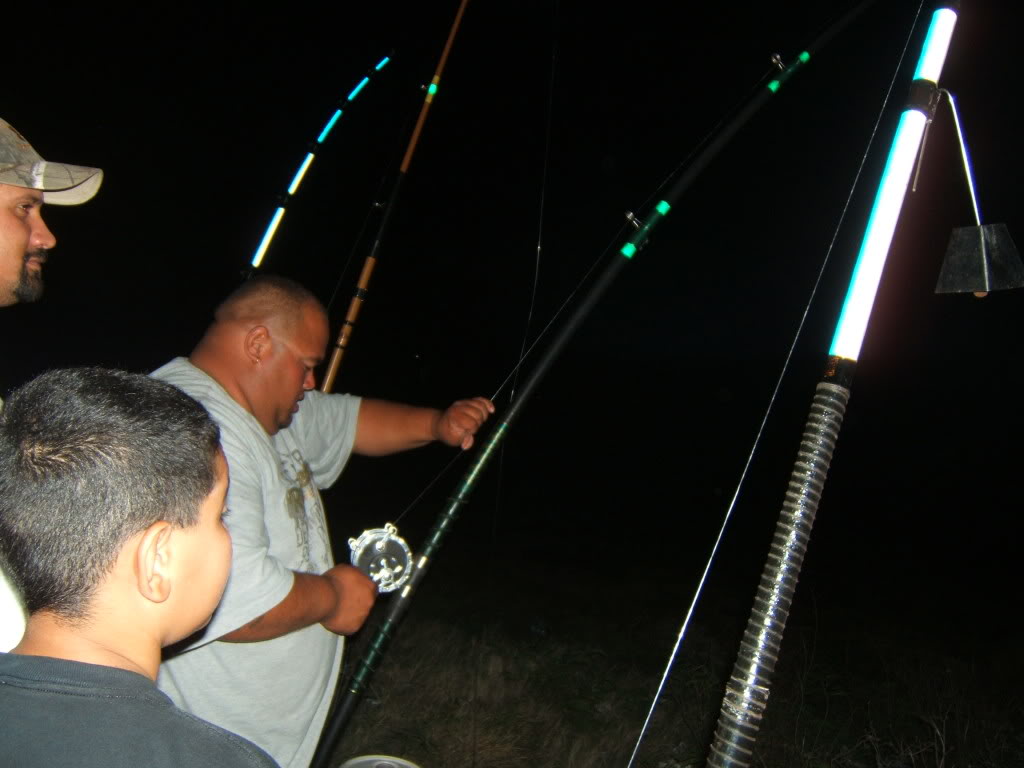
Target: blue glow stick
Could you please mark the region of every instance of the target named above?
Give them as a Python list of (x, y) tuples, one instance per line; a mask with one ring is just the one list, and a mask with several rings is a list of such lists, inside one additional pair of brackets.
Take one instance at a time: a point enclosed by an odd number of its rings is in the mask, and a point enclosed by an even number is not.
[(296, 192), (315, 158), (317, 149), (327, 138), (348, 106), (368, 84), (374, 72), (379, 72), (392, 60), (386, 56), (373, 67), (372, 72), (364, 77), (352, 90), (326, 123), (295, 174), (285, 194), (281, 205), (277, 208), (253, 257), (251, 263), (252, 268), (259, 268), (284, 215), (287, 204)]

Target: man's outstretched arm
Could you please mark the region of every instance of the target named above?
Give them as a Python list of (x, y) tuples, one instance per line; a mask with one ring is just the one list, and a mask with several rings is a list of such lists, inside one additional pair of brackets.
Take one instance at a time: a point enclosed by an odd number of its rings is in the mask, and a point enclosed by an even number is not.
[(455, 401), (444, 411), (381, 400), (363, 398), (360, 407), (354, 449), (356, 453), (369, 456), (381, 456), (422, 446), (437, 440), (453, 447), (458, 446), (465, 450), (472, 446), (475, 434), (495, 409), (490, 400), (482, 397)]

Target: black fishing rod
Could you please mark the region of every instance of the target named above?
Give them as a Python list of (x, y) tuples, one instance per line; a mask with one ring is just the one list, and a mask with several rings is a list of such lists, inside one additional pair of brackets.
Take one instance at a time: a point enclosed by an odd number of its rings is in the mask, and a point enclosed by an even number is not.
[(780, 71), (759, 88), (713, 140), (708, 143), (647, 215), (646, 220), (632, 219), (636, 230), (596, 278), (586, 294), (550, 343), (525, 381), (518, 396), (488, 436), (475, 450), (472, 464), (463, 476), (431, 530), (406, 583), (389, 601), (385, 615), (351, 677), (340, 703), (325, 726), (311, 768), (325, 768), (374, 671), (378, 667), (386, 646), (409, 607), (411, 599), (476, 483), (497, 452), (499, 445), (559, 355), (623, 268), (648, 244), (651, 232), (663, 220), (704, 168), (718, 155), (732, 137), (833, 37), (875, 1), (866, 0), (829, 27), (788, 66), (783, 65), (777, 55), (773, 60)]

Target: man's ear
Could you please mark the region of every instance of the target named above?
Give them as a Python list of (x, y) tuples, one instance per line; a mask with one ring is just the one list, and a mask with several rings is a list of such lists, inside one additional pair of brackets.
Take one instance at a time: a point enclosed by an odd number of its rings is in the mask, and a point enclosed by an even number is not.
[(270, 353), (271, 339), (269, 331), (265, 326), (260, 325), (252, 328), (247, 332), (244, 338), (244, 352), (248, 361), (253, 365), (259, 365), (263, 359)]
[(173, 556), (171, 536), (173, 528), (168, 521), (159, 521), (149, 526), (142, 534), (135, 555), (135, 564), (136, 584), (139, 591), (145, 598), (153, 602), (162, 603), (170, 596), (172, 584), (172, 572)]

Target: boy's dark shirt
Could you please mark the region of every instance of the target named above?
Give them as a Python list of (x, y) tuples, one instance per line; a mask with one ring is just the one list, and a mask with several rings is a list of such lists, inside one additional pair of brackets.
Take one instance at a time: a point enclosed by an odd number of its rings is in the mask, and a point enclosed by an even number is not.
[(46, 657), (0, 653), (0, 768), (68, 765), (77, 768), (181, 768), (276, 768), (276, 764), (263, 750), (246, 740), (176, 708), (172, 701), (143, 675), (115, 668)]

